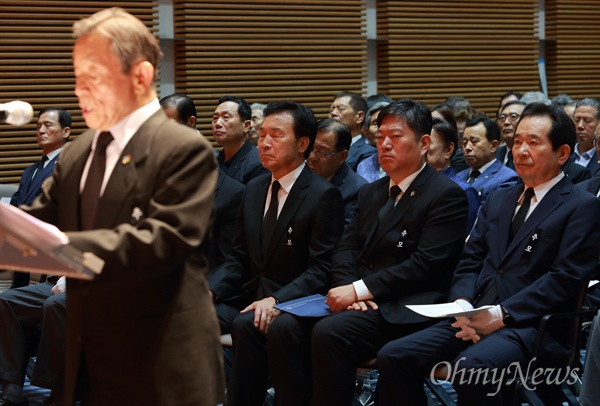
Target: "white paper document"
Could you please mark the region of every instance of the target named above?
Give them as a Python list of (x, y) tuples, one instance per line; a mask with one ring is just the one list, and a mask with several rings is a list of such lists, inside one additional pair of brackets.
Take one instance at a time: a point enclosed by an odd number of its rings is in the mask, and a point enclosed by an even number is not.
[(458, 304), (454, 302), (449, 303), (420, 305), (406, 305), (406, 307), (415, 312), (424, 316), (434, 318), (441, 318), (461, 316), (468, 317), (495, 306), (490, 305), (483, 306), (476, 309), (469, 310), (465, 310)]
[(13, 206), (0, 202), (0, 269), (15, 271), (57, 275), (64, 275), (74, 278), (91, 280), (102, 271), (105, 262), (90, 252), (82, 252), (70, 245), (67, 235), (53, 225), (44, 222)]

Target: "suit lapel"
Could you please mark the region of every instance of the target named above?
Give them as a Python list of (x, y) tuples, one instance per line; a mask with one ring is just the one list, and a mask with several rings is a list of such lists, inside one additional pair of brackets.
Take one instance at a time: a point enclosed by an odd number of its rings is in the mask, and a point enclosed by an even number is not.
[[(516, 187), (507, 195), (506, 202), (512, 202), (512, 205), (507, 205), (504, 210), (500, 210), (498, 232), (497, 240), (498, 248), (495, 252), (495, 256), (494, 260), (496, 264), (499, 264), (506, 252), (509, 244), (510, 233), (513, 215), (514, 215), (516, 206), (520, 195), (523, 191), (523, 187)], [(494, 250), (490, 250), (490, 252), (494, 252)]]
[(472, 185), (475, 188), (479, 190), (482, 186), (489, 182), (500, 169), (503, 164), (497, 160), (479, 176), (475, 180)]
[[(29, 185), (27, 192), (26, 200), (29, 199), (34, 192), (38, 191), (41, 186), (43, 182), (52, 172), (55, 166), (58, 156), (56, 156), (44, 167), (41, 170), (40, 176), (37, 178), (35, 182)], [(31, 182), (31, 178), (29, 181)]]
[[(567, 199), (570, 194), (569, 184), (567, 183), (567, 178), (565, 177), (556, 185), (550, 190), (529, 216), (523, 224), (509, 245), (504, 255), (503, 260), (525, 239), (530, 237), (535, 229), (538, 227), (543, 220), (551, 216), (552, 212), (562, 205), (565, 199)], [(510, 230), (510, 221), (507, 226)]]
[[(159, 124), (167, 118), (160, 115), (154, 114), (142, 125), (129, 141), (116, 163), (114, 168), (104, 190), (103, 194), (98, 203), (97, 212), (103, 214), (97, 217), (95, 227), (104, 228), (111, 228), (115, 224), (118, 217), (122, 210), (133, 209), (130, 207), (123, 207), (127, 203), (132, 203), (131, 196), (138, 181), (138, 173), (137, 169), (142, 162), (148, 157), (152, 148), (152, 136)], [(133, 204), (135, 207), (135, 200)]]
[(374, 246), (382, 237), (399, 223), (410, 208), (419, 198), (427, 181), (432, 176), (433, 170), (429, 166), (425, 166), (419, 175), (415, 178), (406, 191), (403, 191), (402, 196), (390, 214), (387, 221), (383, 224), (381, 224), (371, 245)]

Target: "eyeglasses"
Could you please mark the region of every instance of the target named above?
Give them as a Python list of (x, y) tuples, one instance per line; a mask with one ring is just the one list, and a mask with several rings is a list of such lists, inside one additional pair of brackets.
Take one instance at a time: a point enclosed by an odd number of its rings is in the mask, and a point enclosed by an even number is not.
[(343, 151), (332, 151), (332, 152), (321, 149), (312, 149), (311, 153), (313, 153), (319, 158), (325, 158), (334, 154), (336, 154), (341, 152)]
[(517, 122), (520, 117), (520, 115), (515, 113), (511, 113), (507, 115), (503, 114), (497, 118), (500, 123), (504, 123), (508, 118), (509, 122), (513, 123)]

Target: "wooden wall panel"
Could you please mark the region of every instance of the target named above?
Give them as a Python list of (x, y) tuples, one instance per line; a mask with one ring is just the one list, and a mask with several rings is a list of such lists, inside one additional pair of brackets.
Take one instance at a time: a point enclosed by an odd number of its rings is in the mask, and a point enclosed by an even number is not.
[[(73, 23), (102, 9), (113, 6), (120, 6), (143, 20), (155, 32), (158, 24), (157, 1), (142, 0), (134, 1), (83, 1), (65, 0), (58, 2), (43, 0), (3, 0), (0, 5), (0, 104), (15, 100), (25, 100), (33, 106), (35, 117), (42, 108), (51, 105), (57, 105), (69, 111), (73, 117), (72, 136), (76, 136), (86, 129), (74, 93), (74, 80), (71, 56), (73, 43), (71, 27)], [(41, 157), (41, 152), (36, 141), (36, 118), (31, 123), (20, 127), (0, 123), (0, 183), (18, 183), (23, 170)]]
[(325, 117), (334, 94), (343, 90), (364, 93), (366, 88), (366, 3), (362, 1), (291, 0), (286, 2), (269, 0), (248, 2), (224, 0), (217, 3), (210, 1), (175, 1), (176, 68), (176, 90), (192, 97), (197, 105), (199, 130), (212, 139), (211, 122), (212, 114), (220, 97), (229, 94), (245, 98), (249, 103), (288, 99), (307, 104), (320, 119)]
[(379, 89), (394, 98), (413, 97), (434, 106), (450, 96), (464, 96), (470, 101), (472, 106), (491, 115), (495, 114), (500, 96), (507, 91), (521, 91), (538, 90), (538, 44), (536, 20), (537, 0), (519, 1), (377, 1), (379, 50)]

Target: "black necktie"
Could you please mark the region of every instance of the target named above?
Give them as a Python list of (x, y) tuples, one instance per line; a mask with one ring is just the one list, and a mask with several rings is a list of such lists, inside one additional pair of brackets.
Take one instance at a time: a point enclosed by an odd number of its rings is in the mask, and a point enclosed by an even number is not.
[(270, 239), (275, 229), (277, 220), (278, 204), (278, 192), (281, 186), (278, 181), (274, 181), (271, 187), (271, 195), (269, 207), (263, 219), (261, 233), (263, 254), (266, 254), (269, 245)]
[(378, 216), (379, 220), (380, 227), (385, 221), (392, 211), (395, 206), (397, 197), (401, 192), (400, 186), (395, 185), (390, 188), (389, 197), (387, 201), (380, 211)]
[(48, 158), (45, 154), (41, 159), (36, 165), (36, 170), (29, 184), (28, 191), (41, 175), (43, 171), (45, 162), (48, 161)]
[(470, 175), (467, 181), (469, 184), (473, 184), (476, 178), (481, 174), (479, 170), (473, 170), (470, 174)]
[(81, 222), (83, 230), (89, 230), (93, 228), (96, 215), (97, 206), (99, 199), (101, 187), (103, 182), (106, 164), (106, 148), (113, 140), (113, 135), (109, 132), (101, 132), (97, 141), (96, 147), (81, 197)]
[(533, 188), (527, 188), (524, 194), (523, 201), (514, 218), (511, 225), (511, 241), (525, 221), (527, 213), (529, 210), (531, 202), (532, 196), (533, 198), (534, 192)]
[(513, 158), (512, 151), (509, 149), (507, 153), (507, 159), (506, 166), (512, 169), (514, 169), (514, 163)]

